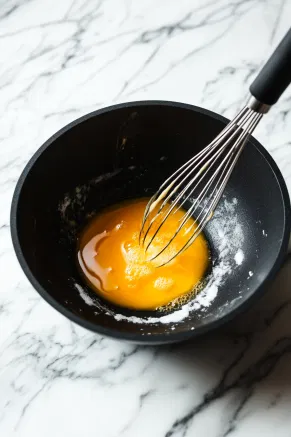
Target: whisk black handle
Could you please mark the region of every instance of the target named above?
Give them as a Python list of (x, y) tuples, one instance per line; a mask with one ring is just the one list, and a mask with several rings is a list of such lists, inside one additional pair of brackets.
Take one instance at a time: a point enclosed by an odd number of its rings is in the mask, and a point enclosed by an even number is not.
[(274, 105), (291, 82), (291, 27), (285, 36), (273, 53), (251, 85), (250, 90), (251, 94), (259, 101), (267, 105)]

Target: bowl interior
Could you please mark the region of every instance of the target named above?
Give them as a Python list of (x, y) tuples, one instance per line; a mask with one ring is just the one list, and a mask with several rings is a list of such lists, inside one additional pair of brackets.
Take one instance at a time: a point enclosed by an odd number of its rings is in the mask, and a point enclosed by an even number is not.
[[(232, 242), (223, 261), (227, 270), (219, 284), (216, 297), (208, 303), (199, 306), (181, 321), (168, 323), (148, 322), (149, 313), (139, 313), (108, 305), (100, 300), (85, 284), (77, 269), (75, 259), (77, 238), (80, 231), (92, 215), (104, 207), (128, 198), (150, 196), (165, 178), (180, 165), (208, 144), (225, 125), (224, 120), (207, 111), (186, 105), (153, 102), (121, 105), (91, 114), (73, 123), (58, 133), (45, 144), (30, 161), (19, 182), (15, 193), (12, 212), (12, 234), (18, 258), (29, 279), (44, 298), (65, 315), (89, 329), (130, 340), (150, 342), (171, 341), (189, 336), (207, 329), (225, 319), (244, 305), (260, 287), (278, 262), (286, 239), (286, 193), (282, 192), (285, 186), (277, 168), (267, 153), (252, 139), (246, 146), (232, 175), (217, 213), (206, 231), (213, 253), (213, 269), (221, 261), (220, 256), (225, 247), (221, 245), (224, 240)], [(131, 316), (141, 317), (138, 324), (135, 319), (123, 320)]]

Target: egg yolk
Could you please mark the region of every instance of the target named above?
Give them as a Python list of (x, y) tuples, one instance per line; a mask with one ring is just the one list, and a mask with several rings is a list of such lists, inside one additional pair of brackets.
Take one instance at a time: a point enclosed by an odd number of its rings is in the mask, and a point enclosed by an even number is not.
[(153, 226), (143, 246), (139, 242), (139, 235), (144, 211), (149, 199), (142, 199), (121, 204), (104, 211), (100, 214), (93, 218), (80, 237), (78, 253), (78, 263), (88, 284), (103, 298), (117, 305), (138, 310), (154, 310), (165, 305), (189, 292), (204, 278), (209, 262), (209, 250), (204, 234), (200, 234), (189, 248), (165, 265), (161, 265), (169, 260), (189, 239), (193, 232), (194, 219), (190, 218), (167, 249), (155, 259), (151, 260), (168, 242), (179, 225), (186, 211), (180, 209), (169, 216), (146, 252), (145, 248), (157, 225)]

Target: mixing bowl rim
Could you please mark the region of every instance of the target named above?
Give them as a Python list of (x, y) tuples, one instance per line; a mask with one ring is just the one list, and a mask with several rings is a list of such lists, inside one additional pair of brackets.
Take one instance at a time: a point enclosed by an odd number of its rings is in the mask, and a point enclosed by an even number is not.
[(72, 312), (56, 300), (39, 282), (31, 271), (23, 253), (18, 233), (18, 205), (24, 183), (32, 168), (45, 150), (61, 136), (77, 125), (91, 118), (117, 110), (124, 108), (135, 108), (143, 106), (157, 106), (172, 107), (189, 110), (204, 115), (222, 122), (225, 124), (230, 120), (212, 111), (196, 106), (189, 104), (171, 101), (148, 100), (146, 101), (137, 101), (129, 102), (113, 105), (99, 109), (84, 115), (66, 125), (50, 137), (34, 154), (26, 165), (19, 178), (14, 191), (11, 207), (10, 221), (12, 241), (17, 258), (27, 278), (39, 294), (54, 308), (70, 320), (87, 329), (94, 332), (111, 337), (146, 344), (176, 342), (188, 339), (214, 329), (230, 320), (234, 317), (248, 308), (254, 300), (259, 298), (265, 290), (265, 285), (275, 276), (284, 260), (287, 250), (290, 235), (291, 223), (291, 213), (290, 200), (286, 183), (276, 163), (272, 157), (267, 151), (255, 138), (251, 137), (249, 141), (263, 156), (266, 162), (270, 167), (279, 186), (283, 200), (284, 212), (284, 223), (283, 236), (277, 257), (271, 269), (250, 297), (243, 302), (238, 301), (236, 305), (232, 307), (230, 311), (210, 322), (200, 326), (192, 330), (187, 330), (180, 332), (175, 332), (175, 330), (168, 330), (163, 334), (142, 335), (139, 325), (136, 325), (136, 332), (122, 332), (117, 329), (108, 328), (84, 319), (80, 316)]

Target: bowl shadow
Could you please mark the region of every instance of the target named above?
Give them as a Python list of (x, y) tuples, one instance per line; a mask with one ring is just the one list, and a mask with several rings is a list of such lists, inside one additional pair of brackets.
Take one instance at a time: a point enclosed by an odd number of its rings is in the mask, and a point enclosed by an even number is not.
[(179, 373), (189, 375), (188, 379), (193, 381), (187, 388), (193, 400), (186, 415), (176, 421), (167, 435), (171, 435), (184, 428), (188, 428), (196, 417), (219, 402), (228, 406), (228, 428), (223, 435), (227, 435), (235, 428), (237, 421), (249, 414), (253, 407), (256, 411), (261, 408), (268, 410), (277, 406), (285, 398), (291, 396), (291, 378), (290, 365), (291, 343), (291, 259), (290, 254), (273, 283), (269, 285), (264, 297), (249, 310), (216, 331), (183, 344), (177, 344), (170, 347), (164, 347), (164, 352), (171, 363)]

